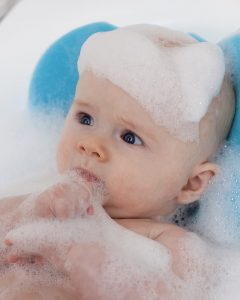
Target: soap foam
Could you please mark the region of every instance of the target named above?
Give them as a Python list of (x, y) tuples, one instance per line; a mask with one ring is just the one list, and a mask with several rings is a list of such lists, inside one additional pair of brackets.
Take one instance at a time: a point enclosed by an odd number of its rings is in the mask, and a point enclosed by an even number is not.
[[(134, 285), (141, 299), (148, 299), (149, 295), (151, 296), (154, 290), (154, 286), (161, 280), (167, 283), (172, 276), (169, 263), (169, 254), (166, 248), (157, 243), (122, 228), (109, 217), (100, 205), (95, 204), (94, 210), (96, 215), (86, 218), (80, 218), (70, 219), (63, 222), (56, 220), (49, 221), (44, 219), (19, 226), (15, 231), (10, 232), (7, 237), (14, 241), (14, 245), (17, 245), (18, 250), (26, 250), (31, 253), (39, 253), (46, 242), (52, 248), (55, 253), (65, 258), (69, 247), (72, 242), (81, 244), (94, 243), (98, 243), (103, 246), (107, 254), (107, 260), (104, 265), (105, 275), (102, 284), (106, 284), (110, 293), (112, 287), (115, 299), (126, 299), (123, 295), (123, 288), (130, 290)], [(150, 292), (144, 293), (145, 286), (144, 282), (148, 282)], [(13, 254), (17, 250), (12, 246)], [(150, 299), (158, 299), (157, 296)]]
[(208, 42), (198, 43), (191, 37), (178, 32), (165, 29), (159, 26), (149, 25), (134, 25), (107, 32), (95, 33), (83, 45), (78, 62), (78, 67), (80, 76), (85, 70), (91, 70), (97, 75), (105, 77), (131, 95), (150, 113), (157, 124), (164, 126), (173, 134), (183, 140), (197, 140), (199, 132), (198, 124), (205, 115), (213, 97), (217, 96), (221, 87), (225, 70), (223, 54), (219, 47)]
[[(139, 299), (143, 300), (148, 299), (159, 300), (159, 292), (164, 299), (194, 299), (225, 300), (230, 291), (232, 295), (231, 300), (238, 299), (234, 296), (239, 294), (240, 290), (237, 279), (232, 284), (232, 278), (240, 277), (240, 264), (235, 264), (240, 257), (239, 249), (227, 248), (218, 249), (217, 245), (207, 243), (192, 233), (188, 233), (180, 245), (183, 261), (185, 261), (185, 271), (182, 279), (172, 272), (172, 258), (167, 248), (160, 244), (123, 228), (109, 217), (101, 205), (102, 195), (95, 194), (92, 201), (95, 212), (93, 216), (77, 217), (61, 221), (54, 219), (50, 220), (45, 218), (33, 219), (23, 219), (22, 223), (18, 225), (16, 229), (8, 233), (7, 238), (15, 242), (9, 253), (15, 254), (25, 252), (39, 254), (46, 245), (65, 261), (70, 246), (74, 243), (85, 245), (91, 243), (95, 243), (102, 246), (108, 258), (103, 263), (104, 275), (101, 279), (101, 285), (105, 286), (111, 296), (118, 300), (122, 300), (131, 297), (131, 293), (137, 294)], [(14, 289), (32, 291), (28, 287), (29, 281), (34, 285), (43, 285), (60, 287), (64, 283), (68, 289), (68, 278), (58, 271), (51, 264), (47, 264), (43, 267), (17, 268), (17, 273), (21, 275), (16, 282)], [(34, 195), (27, 200), (26, 210), (34, 205)], [(74, 176), (69, 179), (79, 180)], [(66, 181), (66, 176), (61, 179)], [(84, 184), (84, 182), (80, 180), (80, 184)]]
[[(206, 243), (193, 234), (189, 233), (181, 246), (183, 255), (186, 261), (186, 267), (184, 278), (177, 277), (172, 271), (170, 252), (162, 245), (121, 227), (111, 219), (101, 207), (96, 204), (95, 209), (96, 215), (88, 218), (77, 218), (63, 222), (56, 220), (42, 220), (24, 225), (9, 233), (7, 237), (12, 239), (19, 249), (34, 253), (39, 253), (46, 242), (55, 253), (65, 258), (69, 246), (73, 241), (80, 244), (97, 243), (103, 247), (107, 256), (103, 265), (104, 275), (101, 279), (101, 285), (106, 285), (106, 289), (111, 297), (118, 300), (125, 299), (133, 294), (142, 300), (148, 299), (159, 300), (159, 291), (163, 299), (191, 299), (200, 300), (204, 299), (215, 300), (226, 300), (227, 295), (232, 295), (231, 300), (235, 300), (240, 291), (237, 279), (240, 276), (240, 264), (236, 263), (240, 257), (240, 253), (234, 249), (218, 249), (214, 244)], [(32, 281), (44, 284), (45, 273), (50, 270), (33, 268), (31, 272), (37, 272)], [(56, 284), (67, 279), (52, 270), (50, 279), (46, 277), (49, 285)], [(237, 280), (232, 283), (233, 278)]]

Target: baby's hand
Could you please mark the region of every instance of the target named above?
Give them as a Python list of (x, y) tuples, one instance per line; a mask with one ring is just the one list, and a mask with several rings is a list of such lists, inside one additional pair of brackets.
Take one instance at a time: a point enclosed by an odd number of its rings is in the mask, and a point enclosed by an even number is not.
[[(83, 217), (94, 213), (91, 194), (87, 187), (83, 183), (70, 180), (64, 180), (63, 182), (59, 182), (40, 194), (36, 195), (30, 195), (20, 207), (15, 215), (18, 219), (25, 218), (26, 223), (32, 220), (33, 222), (36, 217), (63, 220), (78, 217)], [(22, 257), (20, 253), (9, 255), (8, 260), (10, 262), (17, 262), (24, 265), (30, 262), (35, 264), (41, 263), (42, 261), (41, 257), (37, 256)], [(7, 238), (5, 241), (5, 246), (12, 246), (12, 241)]]
[(66, 178), (65, 180), (57, 183), (41, 193), (28, 195), (25, 200), (10, 213), (7, 219), (5, 227), (6, 227), (5, 233), (19, 226), (33, 221), (37, 218), (56, 218), (61, 220), (71, 218), (89, 215), (93, 215), (93, 209), (91, 192), (88, 189), (82, 182), (77, 182)]
[(35, 204), (34, 211), (34, 215), (41, 217), (50, 218), (56, 218), (62, 220), (69, 218), (80, 217), (93, 214), (93, 206), (91, 200), (91, 194), (88, 188), (84, 184), (68, 180), (63, 182), (58, 183), (40, 194), (37, 198)]

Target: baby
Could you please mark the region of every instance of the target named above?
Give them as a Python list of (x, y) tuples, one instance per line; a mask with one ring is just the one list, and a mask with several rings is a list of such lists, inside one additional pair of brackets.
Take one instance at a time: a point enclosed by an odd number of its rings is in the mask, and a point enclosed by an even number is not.
[[(29, 201), (29, 197), (23, 196), (0, 202), (2, 215), (14, 211), (14, 218), (20, 219), (29, 214), (30, 218), (59, 219), (63, 226), (70, 219), (78, 217), (87, 221), (99, 216), (110, 217), (114, 222), (109, 221), (111, 226), (116, 222), (127, 229), (154, 241), (166, 249), (171, 258), (171, 267), (174, 274), (184, 280), (190, 270), (185, 251), (190, 239), (195, 244), (194, 235), (175, 225), (164, 222), (165, 217), (172, 215), (179, 207), (193, 203), (199, 199), (213, 176), (217, 174), (218, 168), (213, 159), (217, 149), (221, 146), (229, 131), (234, 113), (234, 93), (229, 80), (225, 72), (223, 55), (219, 47), (207, 42), (199, 43), (193, 38), (183, 33), (152, 25), (137, 25), (121, 28), (110, 32), (93, 34), (84, 44), (78, 63), (80, 78), (77, 85), (75, 98), (68, 114), (58, 148), (57, 158), (59, 173), (70, 174), (70, 178), (40, 194)], [(68, 275), (72, 281), (73, 299), (112, 299), (115, 295), (99, 284), (101, 280), (101, 259), (105, 260), (105, 253), (96, 243), (83, 246), (76, 240), (69, 242), (64, 256), (52, 251), (51, 245), (46, 244), (36, 250), (34, 237), (31, 235), (28, 242), (22, 243), (28, 232), (26, 226), (19, 236), (18, 228), (8, 233), (5, 239), (9, 262), (30, 262), (25, 257), (32, 257), (34, 262), (41, 265), (43, 256)], [(167, 288), (160, 280), (155, 292), (158, 299), (170, 299)], [(120, 299), (141, 299), (132, 290), (125, 293)], [(13, 246), (24, 251), (24, 255), (10, 251)], [(16, 226), (11, 223), (4, 234)], [(25, 209), (31, 201), (31, 209)], [(193, 264), (198, 262), (192, 258)]]

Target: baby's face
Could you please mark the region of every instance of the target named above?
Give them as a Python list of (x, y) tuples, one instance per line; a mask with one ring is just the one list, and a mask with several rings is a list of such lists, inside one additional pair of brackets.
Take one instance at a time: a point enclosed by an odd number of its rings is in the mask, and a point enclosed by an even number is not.
[(82, 168), (93, 174), (105, 184), (108, 194), (104, 207), (112, 218), (141, 218), (169, 214), (175, 208), (178, 194), (186, 183), (190, 172), (190, 166), (189, 159), (192, 149), (186, 144), (169, 135), (164, 128), (157, 126), (146, 111), (130, 96), (121, 89), (106, 79), (96, 76), (90, 72), (84, 72), (77, 86), (76, 96), (68, 115), (58, 149), (58, 166), (61, 173)]

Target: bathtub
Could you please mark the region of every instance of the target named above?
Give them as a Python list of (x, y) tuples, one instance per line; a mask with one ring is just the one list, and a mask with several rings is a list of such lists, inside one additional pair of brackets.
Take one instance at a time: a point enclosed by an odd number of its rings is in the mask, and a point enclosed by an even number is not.
[[(167, 2), (159, 0), (137, 1), (121, 1), (117, 2), (105, 0), (100, 2), (95, 0), (90, 1), (72, 0), (59, 1), (55, 0), (50, 1), (44, 0), (21, 0), (13, 7), (0, 24), (0, 80), (1, 84), (0, 93), (0, 134), (1, 138), (0, 161), (0, 171), (4, 175), (0, 177), (0, 198), (10, 195), (34, 191), (56, 176), (56, 169), (55, 158), (56, 146), (63, 123), (61, 116), (57, 117), (55, 125), (47, 119), (34, 119), (29, 112), (28, 95), (29, 86), (33, 71), (39, 59), (48, 46), (64, 34), (80, 26), (97, 21), (105, 21), (120, 26), (138, 23), (153, 23), (184, 31), (198, 34), (208, 40), (216, 42), (233, 33), (240, 27), (239, 20), (240, 3), (234, 0), (221, 2), (215, 1), (202, 1), (196, 5), (193, 1), (184, 0), (180, 2), (176, 0)], [(188, 227), (223, 245), (234, 243), (239, 244), (240, 237), (234, 234), (236, 222), (232, 225), (231, 209), (226, 210), (226, 202), (224, 205), (208, 200), (217, 197), (218, 192), (213, 188), (206, 198), (206, 204), (200, 212), (200, 216)], [(220, 188), (225, 179), (219, 179), (218, 187)], [(205, 225), (208, 218), (212, 221)], [(231, 299), (237, 299), (234, 294)], [(46, 132), (51, 133), (46, 137)], [(228, 217), (224, 217), (228, 211)]]

